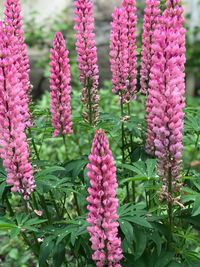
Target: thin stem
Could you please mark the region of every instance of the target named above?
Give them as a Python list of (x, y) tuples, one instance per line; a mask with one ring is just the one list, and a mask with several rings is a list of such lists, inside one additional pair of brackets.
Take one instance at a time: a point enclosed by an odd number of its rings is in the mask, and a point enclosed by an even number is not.
[[(200, 133), (198, 133), (197, 136), (197, 138), (195, 142), (195, 148), (197, 151), (197, 147), (199, 142), (200, 137)], [(191, 168), (191, 163), (187, 171), (186, 176), (188, 176), (190, 172)], [(197, 153), (193, 153), (192, 161), (193, 160), (195, 159), (195, 154)]]
[(170, 248), (172, 240), (173, 224), (173, 208), (171, 199), (172, 197), (172, 179), (171, 168), (169, 168), (168, 173), (168, 180), (167, 178), (168, 184), (168, 191), (169, 195), (168, 206), (168, 212), (169, 228), (170, 232), (169, 235), (168, 244), (168, 248)]
[(67, 155), (68, 150), (67, 147), (66, 137), (63, 133), (62, 138), (63, 136), (63, 142), (65, 147), (65, 151)]
[[(133, 197), (132, 195), (133, 199), (133, 203), (135, 204), (136, 200), (136, 188), (135, 181), (132, 181), (132, 191)], [(132, 160), (133, 146), (133, 136), (132, 131), (130, 135), (131, 150), (130, 159), (130, 160), (132, 164)], [(131, 116), (131, 107), (129, 102), (128, 104), (128, 114), (130, 118)]]
[(50, 191), (49, 193), (53, 202), (53, 205), (56, 211), (58, 218), (60, 218), (59, 208), (58, 207), (52, 192)]
[(36, 199), (35, 192), (33, 192), (32, 195), (33, 204), (36, 210), (39, 210), (39, 207)]
[(38, 195), (40, 199), (40, 203), (41, 205), (44, 209), (46, 215), (46, 219), (47, 218), (49, 223), (51, 223), (51, 217), (49, 213), (48, 209), (44, 196), (40, 194), (38, 194)]
[(81, 213), (78, 201), (77, 194), (75, 192), (73, 193), (76, 206), (77, 210), (77, 213), (80, 217), (81, 215)]
[[(124, 116), (124, 108), (123, 99), (123, 95), (121, 92), (121, 98), (120, 102), (121, 106), (121, 131), (122, 145), (122, 149), (121, 147), (122, 153), (122, 164), (126, 163), (125, 162), (125, 127), (123, 118)], [(126, 185), (127, 197), (128, 201), (130, 201), (129, 186), (129, 185), (127, 182)]]
[(34, 149), (37, 160), (40, 160), (40, 156), (35, 142), (34, 138), (32, 134), (32, 132), (30, 128), (28, 128), (28, 131), (31, 137), (31, 141), (33, 146), (33, 150)]
[(15, 216), (14, 215), (14, 212), (10, 203), (7, 196), (6, 195), (5, 200), (6, 204), (11, 217)]
[(89, 81), (87, 86), (88, 90), (88, 94), (89, 100), (88, 98), (89, 102), (88, 104), (89, 106), (89, 123), (92, 127), (93, 122), (93, 118), (91, 117), (93, 117), (92, 102), (92, 91), (91, 93), (92, 89), (92, 86)]

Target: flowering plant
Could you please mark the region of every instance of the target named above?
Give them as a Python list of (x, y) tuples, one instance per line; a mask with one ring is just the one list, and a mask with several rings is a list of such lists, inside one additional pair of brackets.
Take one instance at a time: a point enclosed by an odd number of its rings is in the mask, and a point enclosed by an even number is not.
[[(135, 0), (123, 0), (120, 7), (113, 9), (110, 39), (110, 61), (112, 76), (112, 83), (107, 82), (104, 89), (100, 89), (97, 51), (95, 39), (95, 23), (93, 11), (93, 2), (89, 0), (75, 0), (74, 5), (75, 42), (80, 83), (78, 89), (73, 89), (73, 75), (70, 63), (70, 51), (63, 33), (56, 31), (50, 52), (50, 93), (48, 93), (48, 105), (43, 106), (42, 100), (37, 103), (30, 103), (31, 87), (29, 79), (30, 68), (22, 25), (20, 0), (6, 0), (4, 21), (0, 23), (0, 153), (1, 160), (0, 171), (0, 229), (4, 241), (6, 232), (10, 240), (20, 240), (31, 253), (30, 265), (42, 266), (99, 267), (147, 267), (200, 266), (200, 252), (198, 231), (200, 211), (199, 207), (200, 187), (198, 168), (200, 164), (198, 155), (200, 131), (199, 122), (199, 108), (190, 108), (190, 104), (186, 105), (185, 94), (185, 34), (183, 8), (180, 0), (166, 0), (164, 4), (157, 0), (147, 0), (144, 15), (143, 34), (140, 70), (138, 70), (137, 11)], [(6, 265), (6, 259), (2, 259), (2, 263)]]

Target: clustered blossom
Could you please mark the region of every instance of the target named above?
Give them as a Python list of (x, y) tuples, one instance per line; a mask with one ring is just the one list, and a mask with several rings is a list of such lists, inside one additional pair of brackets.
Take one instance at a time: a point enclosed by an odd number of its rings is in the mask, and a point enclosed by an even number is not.
[(137, 71), (137, 64), (136, 41), (136, 25), (137, 21), (136, 10), (136, 0), (123, 0), (121, 8), (116, 8), (112, 16), (113, 20), (111, 25), (110, 50), (110, 59), (112, 75), (113, 92), (119, 94), (122, 102), (127, 104), (131, 100), (136, 98), (136, 87), (137, 79), (136, 81)]
[(124, 97), (124, 101), (127, 102), (136, 98), (136, 94), (137, 90), (136, 91), (137, 79), (137, 51), (136, 40), (136, 36), (137, 28), (136, 30), (137, 24), (137, 17), (136, 12), (137, 14), (136, 1), (134, 0), (123, 0), (122, 5), (122, 6), (125, 10), (127, 15), (127, 27), (128, 33), (127, 31), (128, 39), (128, 76), (129, 84), (125, 93)]
[[(166, 192), (168, 191), (167, 186), (170, 180), (172, 180), (172, 190), (175, 191), (180, 189), (180, 170), (183, 146), (182, 143), (182, 134), (184, 122), (184, 116), (183, 109), (185, 105), (184, 97), (185, 87), (184, 80), (185, 76), (184, 72), (185, 56), (184, 39), (182, 35), (184, 32), (182, 26), (178, 29), (176, 15), (178, 15), (180, 9), (174, 4), (173, 11), (173, 16), (168, 16), (169, 10), (163, 13), (163, 14), (159, 21), (159, 25), (154, 32), (152, 49), (154, 50), (154, 54), (152, 58), (152, 65), (150, 77), (150, 85), (147, 106), (147, 122), (148, 126), (147, 145), (147, 151), (151, 153), (155, 150), (155, 154), (158, 159), (158, 171), (163, 183), (163, 198), (170, 198)], [(167, 1), (168, 7), (172, 8), (168, 3), (173, 1)], [(149, 109), (148, 103), (150, 103), (151, 108)]]
[(88, 208), (89, 212), (87, 221), (90, 225), (88, 228), (91, 238), (90, 239), (92, 243), (92, 249), (94, 253), (92, 257), (95, 262), (97, 267), (102, 267), (106, 266), (111, 267), (121, 267), (120, 263), (119, 263), (122, 258), (121, 241), (118, 235), (118, 217), (117, 213), (118, 201), (116, 197), (117, 180), (116, 179), (116, 169), (114, 165), (114, 160), (104, 131), (98, 129), (94, 138), (90, 156), (89, 155), (88, 176), (89, 177), (91, 186), (88, 190), (89, 194), (87, 200), (89, 203)]
[(5, 5), (5, 13), (4, 11), (5, 16), (4, 20), (6, 25), (12, 27), (14, 36), (16, 36), (16, 41), (18, 45), (18, 52), (20, 56), (15, 63), (17, 71), (18, 71), (19, 75), (19, 81), (21, 82), (22, 86), (23, 93), (21, 97), (21, 112), (23, 116), (23, 119), (26, 124), (26, 126), (31, 126), (30, 114), (29, 109), (29, 93), (31, 86), (30, 87), (29, 77), (29, 73), (30, 67), (29, 60), (27, 52), (27, 49), (24, 38), (23, 23), (22, 21), (21, 10), (20, 0), (6, 0)]
[(152, 62), (151, 62), (153, 54), (152, 53), (152, 41), (153, 33), (155, 29), (158, 19), (160, 12), (159, 8), (160, 2), (159, 0), (146, 0), (146, 6), (145, 10), (144, 19), (142, 41), (143, 42), (142, 47), (142, 53), (141, 66), (140, 79), (141, 91), (143, 94), (147, 94), (148, 90), (149, 82), (150, 76), (149, 78), (151, 68)]
[(123, 8), (116, 8), (112, 16), (113, 20), (112, 25), (111, 23), (110, 50), (110, 59), (112, 75), (113, 92), (116, 93), (120, 93), (120, 91), (123, 95), (126, 90), (127, 90), (128, 82), (128, 39), (127, 18), (127, 14)]
[(71, 99), (71, 78), (69, 60), (69, 52), (66, 48), (65, 41), (61, 32), (56, 32), (54, 39), (54, 47), (51, 51), (51, 55), (50, 70), (51, 75), (50, 77), (51, 99), (52, 124), (55, 130), (53, 136), (55, 137), (59, 135), (72, 134), (71, 107), (70, 103)]
[(83, 87), (81, 99), (84, 105), (85, 109), (83, 113), (84, 120), (91, 124), (95, 124), (97, 122), (99, 114), (98, 104), (99, 102), (98, 89), (99, 81), (99, 72), (97, 62), (97, 52), (95, 38), (94, 27), (93, 4), (91, 0), (77, 0), (74, 2), (75, 10), (75, 18), (76, 42), (76, 49), (78, 56), (78, 65), (80, 77), (81, 82)]
[(21, 99), (23, 94), (22, 85), (19, 79), (19, 74), (15, 64), (20, 56), (15, 48), (16, 44), (16, 38), (13, 33), (13, 29), (0, 23), (0, 40), (1, 38), (0, 47), (0, 155), (3, 160), (3, 164), (8, 174), (7, 183), (12, 186), (12, 191), (21, 193), (26, 199), (35, 188), (32, 166), (29, 161), (29, 152), (25, 132), (25, 125), (22, 118), (21, 109)]

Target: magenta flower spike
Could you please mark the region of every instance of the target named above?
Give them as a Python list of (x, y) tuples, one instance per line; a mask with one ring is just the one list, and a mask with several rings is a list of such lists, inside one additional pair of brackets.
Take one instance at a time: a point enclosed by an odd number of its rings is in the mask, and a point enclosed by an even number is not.
[(27, 48), (25, 43), (23, 27), (23, 19), (21, 15), (21, 9), (20, 0), (6, 0), (5, 5), (5, 9), (4, 13), (5, 17), (4, 19), (6, 25), (13, 28), (13, 34), (17, 37), (16, 40), (18, 47), (18, 53), (21, 55), (15, 63), (17, 71), (19, 72), (19, 79), (22, 84), (22, 89), (24, 93), (23, 94), (21, 98), (21, 112), (23, 116), (23, 119), (27, 127), (32, 125), (30, 117), (29, 104), (29, 95), (31, 86), (30, 85), (29, 77), (30, 65), (28, 56), (27, 52)]
[(110, 60), (112, 76), (113, 92), (113, 93), (117, 93), (121, 96), (124, 95), (127, 90), (129, 73), (128, 56), (128, 39), (127, 18), (127, 14), (123, 8), (116, 8), (112, 16), (113, 20), (112, 24), (111, 25), (110, 48)]
[[(185, 53), (186, 50), (185, 45), (185, 30), (183, 24), (184, 23), (183, 12), (184, 11), (180, 0), (168, 0), (167, 3), (167, 9), (163, 13), (163, 17), (159, 20), (158, 24), (166, 23), (166, 28), (171, 32), (172, 40), (169, 39), (172, 45), (169, 45), (169, 50), (168, 52), (171, 58), (176, 58), (176, 65), (180, 67), (182, 74), (179, 78), (179, 90), (182, 95), (182, 102), (185, 103), (185, 97), (184, 99), (185, 91), (185, 74), (184, 74), (186, 58)], [(151, 97), (148, 97), (146, 106), (147, 116), (147, 133), (146, 150), (149, 155), (154, 155), (155, 149), (155, 143), (154, 145), (155, 135), (153, 129), (153, 125), (154, 125), (153, 121), (154, 115), (152, 112), (153, 105), (154, 105)], [(149, 86), (149, 92), (151, 89), (151, 87), (154, 87), (154, 77), (152, 73), (150, 75), (150, 80), (152, 80), (152, 86)], [(156, 46), (155, 44), (153, 49), (152, 47), (152, 52), (153, 54)], [(156, 42), (155, 38), (158, 38), (153, 36), (153, 42)], [(159, 26), (157, 27), (163, 28), (163, 24), (162, 27)], [(174, 36), (177, 35), (177, 38)], [(153, 62), (153, 56), (152, 59)]]
[(96, 46), (94, 29), (94, 25), (93, 4), (91, 0), (77, 0), (74, 2), (75, 10), (74, 12), (75, 16), (74, 22), (75, 20), (76, 40), (76, 49), (78, 57), (78, 65), (81, 83), (83, 87), (81, 99), (84, 105), (83, 117), (85, 121), (91, 124), (91, 125), (95, 125), (98, 120), (99, 114), (99, 110), (98, 106), (99, 100), (98, 92), (99, 78), (99, 72), (97, 62), (97, 51)]
[(89, 157), (89, 163), (87, 167), (88, 171), (88, 176), (90, 180), (90, 188), (88, 189), (89, 195), (87, 199), (89, 203), (88, 208), (89, 212), (87, 221), (91, 225), (87, 228), (91, 238), (90, 239), (94, 253), (92, 257), (95, 262), (97, 267), (102, 267), (106, 266), (113, 267), (121, 267), (120, 263), (119, 263), (122, 258), (121, 241), (118, 235), (118, 217), (117, 213), (118, 201), (116, 197), (117, 182), (116, 177), (116, 169), (114, 165), (114, 161), (111, 150), (110, 150), (107, 138), (103, 130), (97, 130), (96, 134), (94, 138), (90, 156)]
[(137, 83), (137, 48), (136, 43), (137, 23), (137, 17), (136, 12), (137, 14), (136, 1), (134, 0), (123, 0), (122, 5), (122, 6), (125, 10), (127, 19), (127, 23), (128, 47), (128, 79), (129, 83), (128, 84), (127, 89), (124, 95), (124, 102), (128, 102), (132, 100), (136, 99), (136, 95), (137, 91), (136, 87)]
[(146, 0), (146, 5), (144, 17), (143, 32), (142, 41), (143, 39), (142, 50), (141, 68), (140, 75), (140, 79), (141, 93), (145, 94), (145, 96), (148, 92), (148, 89), (150, 77), (150, 72), (152, 64), (152, 59), (153, 55), (152, 44), (153, 33), (155, 29), (156, 25), (158, 21), (158, 17), (160, 13), (159, 4), (160, 6), (160, 1), (158, 0)]
[[(149, 127), (148, 131), (147, 146), (147, 150), (151, 152), (155, 149), (155, 154), (158, 160), (158, 171), (163, 183), (162, 197), (167, 199), (168, 201), (172, 201), (172, 196), (168, 193), (169, 188), (168, 187), (171, 180), (172, 182), (171, 192), (179, 191), (181, 183), (180, 180), (180, 172), (183, 146), (182, 141), (183, 136), (184, 116), (183, 109), (185, 105), (184, 96), (185, 89), (184, 80), (185, 76), (183, 68), (185, 58), (184, 54), (186, 50), (181, 48), (185, 45), (180, 42), (184, 40), (182, 36), (183, 31), (177, 29), (177, 20), (166, 16), (167, 12), (164, 12), (163, 16), (160, 18), (159, 25), (154, 32), (154, 37), (152, 48), (154, 51), (152, 62), (150, 86), (148, 100), (151, 106), (150, 111), (148, 109), (149, 106), (147, 105), (148, 118), (147, 122)], [(180, 63), (180, 58), (184, 60)]]
[(61, 32), (57, 32), (55, 35), (53, 45), (53, 49), (51, 49), (50, 75), (51, 101), (52, 126), (55, 128), (53, 135), (55, 137), (59, 135), (72, 134), (71, 108), (71, 103), (70, 105), (71, 98), (70, 93), (71, 95), (71, 78), (69, 60), (69, 52), (66, 48), (65, 40)]
[(33, 175), (33, 170), (30, 162), (29, 161), (29, 154), (28, 145), (25, 133), (25, 125), (22, 119), (21, 108), (21, 98), (23, 93), (22, 86), (19, 79), (19, 74), (16, 68), (15, 63), (19, 56), (16, 52), (16, 54), (12, 53), (17, 50), (15, 49), (16, 39), (13, 34), (12, 28), (3, 25), (3, 23), (0, 23), (0, 99), (0, 155), (3, 161), (3, 166), (4, 166), (8, 176), (7, 180), (7, 184), (12, 185), (11, 192), (20, 192), (26, 199), (34, 189), (35, 185)]

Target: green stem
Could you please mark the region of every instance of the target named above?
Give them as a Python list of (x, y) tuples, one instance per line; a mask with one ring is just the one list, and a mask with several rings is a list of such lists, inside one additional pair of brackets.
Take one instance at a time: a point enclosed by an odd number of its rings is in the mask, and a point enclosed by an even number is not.
[(9, 201), (7, 196), (6, 195), (5, 200), (6, 204), (11, 217), (13, 217), (15, 215), (11, 205)]
[(40, 158), (38, 150), (33, 136), (32, 133), (31, 129), (29, 127), (28, 131), (31, 137), (31, 141), (33, 146), (33, 150), (34, 149), (37, 160), (40, 160)]
[[(124, 109), (123, 98), (123, 94), (121, 94), (121, 102), (120, 100), (121, 106), (121, 131), (122, 145), (122, 149), (121, 147), (122, 153), (122, 164), (126, 163), (125, 162), (125, 127), (123, 119), (124, 115)], [(130, 201), (129, 186), (128, 182), (127, 184), (126, 182), (127, 199), (129, 201)]]
[[(135, 181), (132, 181), (132, 188), (133, 200), (134, 205), (136, 201), (136, 188)], [(130, 135), (131, 151), (130, 160), (132, 164), (132, 160), (133, 146), (133, 136), (132, 131)], [(131, 107), (129, 102), (128, 104), (128, 114), (130, 118), (131, 116)]]
[(81, 215), (81, 213), (78, 201), (77, 195), (74, 191), (73, 195), (74, 193), (74, 198), (77, 210), (77, 213), (80, 217)]
[(52, 192), (50, 191), (49, 193), (52, 199), (54, 208), (55, 208), (58, 218), (60, 218), (60, 216), (59, 209), (57, 205), (54, 197)]
[(48, 209), (44, 196), (40, 194), (38, 194), (38, 195), (40, 199), (40, 203), (41, 205), (44, 209), (46, 217), (48, 219), (49, 225), (51, 222), (51, 217), (49, 213)]
[(39, 207), (36, 199), (35, 192), (33, 192), (32, 195), (33, 204), (36, 210), (39, 210)]
[(91, 127), (93, 124), (93, 117), (92, 102), (92, 91), (91, 93), (92, 86), (90, 81), (88, 81), (87, 86), (88, 90), (88, 94), (89, 100), (88, 98), (89, 102), (88, 104), (89, 106), (89, 123)]
[[(200, 133), (197, 133), (197, 138), (195, 142), (195, 148), (197, 151), (197, 147), (199, 142), (200, 137)], [(186, 176), (188, 176), (190, 172), (191, 168), (191, 165), (190, 165), (187, 171)], [(192, 161), (195, 159), (196, 153), (193, 153)]]
[(169, 195), (168, 206), (168, 217), (169, 225), (169, 229), (170, 233), (169, 231), (168, 247), (169, 249), (171, 246), (172, 239), (173, 227), (173, 207), (171, 199), (172, 195), (172, 179), (171, 168), (169, 168), (168, 173), (168, 180), (167, 178), (168, 184), (168, 191)]
[(63, 133), (62, 138), (63, 136), (63, 142), (65, 147), (65, 151), (67, 155), (68, 150), (67, 147), (66, 137)]

